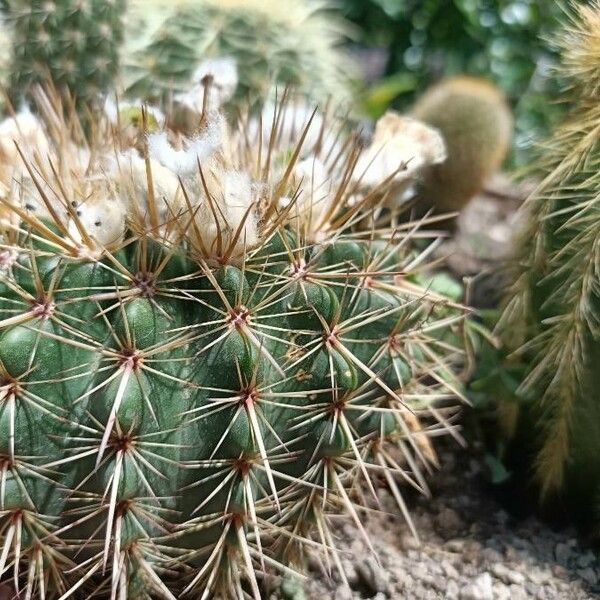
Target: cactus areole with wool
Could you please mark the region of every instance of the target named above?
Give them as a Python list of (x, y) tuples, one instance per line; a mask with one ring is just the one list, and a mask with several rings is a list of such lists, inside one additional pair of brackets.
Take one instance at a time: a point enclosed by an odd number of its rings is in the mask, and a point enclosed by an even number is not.
[[(456, 385), (451, 368), (459, 353), (453, 344), (463, 316), (461, 308), (417, 284), (429, 251), (414, 251), (415, 224), (390, 229), (390, 210), (378, 207), (408, 176), (402, 165), (377, 186), (365, 187), (355, 168), (361, 151), (334, 121), (312, 113), (291, 141), (283, 135), (286, 106), (276, 109), (270, 137), (247, 125), (231, 132), (217, 115), (204, 116), (190, 138), (168, 130), (147, 134), (148, 113), (114, 128), (98, 115), (95, 140), (84, 142), (42, 96), (39, 120), (25, 114), (11, 141), (2, 138), (0, 288), (0, 581), (31, 598), (262, 598), (272, 574), (300, 577), (307, 550), (324, 553), (327, 569), (342, 568), (331, 530), (331, 516), (346, 513), (364, 533), (357, 504), (373, 496), (376, 485), (388, 485), (410, 525), (399, 484), (427, 492), (425, 473), (437, 461), (429, 438), (454, 429)], [(336, 144), (324, 143), (335, 132)]]

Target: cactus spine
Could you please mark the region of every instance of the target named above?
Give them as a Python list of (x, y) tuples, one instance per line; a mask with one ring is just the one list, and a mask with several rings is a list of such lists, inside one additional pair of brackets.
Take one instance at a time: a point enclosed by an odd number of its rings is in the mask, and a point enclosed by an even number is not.
[(464, 76), (450, 77), (431, 88), (417, 101), (412, 114), (418, 119), (438, 129), (443, 135), (447, 149), (447, 160), (433, 167), (424, 177), (420, 194), (423, 203), (431, 205), (440, 213), (460, 211), (483, 187), (488, 179), (501, 165), (509, 148), (512, 134), (512, 115), (503, 94), (496, 86), (482, 79)]
[(510, 424), (508, 434), (515, 436), (519, 460), (529, 452), (533, 455), (533, 471), (543, 498), (562, 497), (586, 507), (574, 513), (587, 520), (596, 512), (593, 508), (600, 496), (600, 448), (598, 430), (600, 419), (600, 400), (598, 396), (598, 365), (600, 346), (598, 326), (600, 247), (598, 166), (600, 162), (600, 151), (597, 140), (600, 117), (598, 105), (600, 86), (600, 3), (596, 0), (589, 5), (579, 4), (563, 38), (563, 70), (571, 84), (576, 107), (546, 146), (542, 164), (546, 176), (524, 207), (527, 224), (515, 262), (513, 282), (500, 328), (510, 350), (520, 349), (524, 359), (529, 362), (529, 373), (519, 390), (531, 400), (504, 404), (501, 408), (505, 422)]
[[(275, 132), (264, 147), (247, 132), (229, 134), (222, 118), (210, 114), (192, 138), (164, 130), (138, 138), (98, 120), (93, 130), (99, 137), (87, 144), (65, 138), (64, 131), (78, 132), (41, 100), (47, 127), (29, 127), (29, 137), (47, 145), (47, 153), (27, 146), (14, 126), (21, 156), (13, 155), (2, 215), (0, 366), (0, 571), (29, 597), (173, 598), (184, 592), (199, 598), (261, 598), (266, 572), (275, 569), (285, 574), (301, 570), (307, 549), (320, 549), (341, 569), (330, 525), (330, 516), (345, 512), (359, 524), (354, 493), (360, 483), (372, 494), (375, 475), (388, 484), (406, 515), (399, 484), (406, 481), (419, 490), (426, 489), (425, 472), (437, 462), (429, 437), (454, 429), (456, 383), (451, 366), (461, 353), (448, 342), (464, 316), (460, 308), (414, 283), (426, 256), (411, 249), (412, 225), (395, 231), (379, 225), (354, 233), (354, 224), (371, 216), (391, 181), (366, 189), (353, 171), (360, 150), (349, 141), (328, 157), (320, 154), (322, 144), (302, 146), (313, 121), (308, 120), (291, 143)], [(149, 122), (145, 112), (130, 123)]]
[(95, 100), (98, 95), (114, 88), (119, 66), (119, 47), (123, 39), (123, 27), (122, 18), (125, 7), (125, 0), (34, 0), (27, 2), (16, 0), (6, 0), (6, 21), (10, 25), (12, 34), (12, 53), (9, 88), (11, 100), (17, 108), (23, 100), (31, 100), (32, 85), (51, 82), (62, 92), (68, 92), (82, 104)]

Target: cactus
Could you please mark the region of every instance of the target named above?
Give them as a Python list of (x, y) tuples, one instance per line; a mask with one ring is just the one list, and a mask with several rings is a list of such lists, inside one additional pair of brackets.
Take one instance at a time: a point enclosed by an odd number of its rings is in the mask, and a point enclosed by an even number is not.
[[(343, 28), (335, 18), (327, 13), (323, 2), (260, 0), (202, 0), (195, 2), (180, 0), (159, 27), (144, 26), (143, 16), (149, 5), (145, 2), (132, 3), (132, 30), (128, 35), (124, 55), (129, 61), (127, 93), (132, 98), (156, 99), (158, 93), (167, 98), (187, 90), (188, 83), (204, 59), (231, 59), (237, 64), (239, 83), (233, 105), (238, 107), (265, 100), (275, 81), (282, 87), (289, 85), (308, 94), (313, 100), (322, 101), (334, 96), (337, 102), (348, 96), (350, 65), (336, 46), (342, 38)], [(138, 26), (140, 20), (138, 12), (142, 12), (142, 27)], [(163, 2), (156, 0), (152, 3), (160, 6)], [(153, 28), (153, 34), (147, 38)]]
[(464, 76), (450, 77), (431, 88), (417, 102), (412, 112), (416, 118), (438, 129), (442, 134), (446, 144), (448, 157), (446, 161), (433, 167), (424, 177), (419, 195), (421, 203), (432, 206), (440, 213), (460, 211), (483, 187), (487, 180), (501, 165), (510, 146), (512, 131), (512, 115), (503, 94), (496, 86), (482, 79)]
[(600, 2), (596, 0), (589, 4), (579, 4), (562, 38), (563, 74), (570, 82), (574, 106), (570, 116), (545, 146), (540, 167), (546, 176), (524, 206), (525, 227), (514, 263), (512, 282), (499, 328), (507, 347), (528, 368), (515, 399), (499, 406), (507, 438), (515, 440), (510, 452), (517, 458), (511, 466), (524, 471), (529, 481), (533, 472), (537, 491), (545, 502), (564, 499), (573, 509), (573, 516), (587, 521), (598, 516), (596, 507), (600, 493), (600, 401), (598, 396), (597, 367), (600, 349), (598, 322), (600, 247), (598, 166), (600, 159), (598, 142), (600, 83)]
[(19, 108), (23, 100), (30, 101), (32, 88), (36, 84), (46, 84), (50, 81), (58, 89), (75, 97), (81, 107), (95, 100), (98, 95), (114, 88), (119, 66), (119, 47), (123, 37), (122, 15), (125, 9), (125, 0), (32, 0), (26, 3), (19, 0), (6, 0), (5, 19), (13, 31), (9, 89), (11, 101)]
[(6, 21), (5, 17), (1, 12), (1, 7), (0, 9), (0, 85), (5, 89), (7, 84), (10, 70), (10, 62), (11, 50), (10, 46), (12, 33), (9, 25)]
[[(96, 115), (95, 138), (83, 143), (74, 124), (62, 122), (53, 102), (41, 100), (42, 123), (25, 114), (26, 135), (13, 123), (3, 124), (17, 141), (18, 149), (4, 137), (5, 192), (2, 197), (0, 266), (0, 574), (27, 597), (173, 598), (184, 592), (198, 598), (261, 598), (271, 570), (287, 576), (301, 571), (307, 551), (323, 551), (327, 568), (342, 566), (331, 528), (331, 516), (347, 513), (365, 534), (356, 505), (380, 482), (388, 484), (410, 524), (399, 485), (404, 481), (425, 492), (427, 471), (437, 462), (430, 438), (448, 431), (456, 436), (456, 394), (461, 394), (451, 368), (462, 352), (447, 341), (463, 321), (463, 309), (415, 283), (428, 256), (411, 248), (415, 227), (354, 229), (354, 224), (370, 217), (394, 176), (369, 188), (353, 170), (360, 152), (350, 139), (328, 157), (320, 154), (321, 143), (304, 147), (312, 121), (307, 120), (292, 144), (273, 132), (265, 148), (245, 130), (229, 133), (223, 119), (211, 113), (191, 139), (163, 129), (134, 138), (130, 125), (148, 122), (147, 113), (120, 115), (125, 134)], [(37, 139), (44, 152), (26, 144)]]

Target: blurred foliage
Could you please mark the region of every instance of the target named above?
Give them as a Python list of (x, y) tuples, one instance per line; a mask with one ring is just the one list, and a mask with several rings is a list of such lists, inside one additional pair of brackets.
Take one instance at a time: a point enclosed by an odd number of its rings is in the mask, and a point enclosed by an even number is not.
[(359, 27), (358, 42), (365, 46), (389, 50), (385, 79), (370, 90), (365, 101), (365, 109), (375, 118), (388, 107), (404, 108), (429, 84), (447, 74), (468, 73), (492, 78), (507, 94), (515, 111), (516, 131), (512, 160), (517, 166), (531, 161), (526, 152), (532, 142), (545, 136), (562, 115), (564, 108), (556, 99), (561, 98), (560, 85), (551, 70), (559, 55), (551, 42), (554, 30), (565, 20), (561, 3), (553, 0), (341, 0), (344, 14)]

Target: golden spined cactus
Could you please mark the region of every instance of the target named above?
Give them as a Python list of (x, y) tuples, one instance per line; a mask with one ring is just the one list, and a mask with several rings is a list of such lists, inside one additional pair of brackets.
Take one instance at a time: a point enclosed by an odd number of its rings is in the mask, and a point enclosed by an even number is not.
[(598, 61), (600, 54), (600, 13), (598, 0), (592, 0), (589, 2), (577, 4), (575, 10), (571, 12), (571, 19), (566, 24), (561, 38), (562, 56), (562, 72), (570, 82), (573, 90), (577, 93), (573, 96), (580, 101), (584, 98), (592, 100), (597, 99), (600, 93), (600, 65)]
[(447, 151), (447, 159), (430, 170), (423, 179), (419, 193), (419, 198), (423, 205), (433, 207), (437, 213), (451, 213), (459, 211), (482, 189), (490, 176), (500, 168), (510, 146), (513, 122), (511, 112), (502, 92), (496, 86), (481, 79), (464, 76), (448, 78), (427, 91), (417, 102), (412, 111), (413, 116), (438, 129), (444, 138)]
[(600, 165), (600, 110), (597, 97), (600, 81), (600, 2), (578, 4), (562, 39), (565, 75), (570, 83), (575, 105), (570, 116), (545, 145), (539, 167), (546, 176), (523, 206), (524, 226), (513, 267), (513, 284), (506, 298), (506, 306), (499, 329), (508, 349), (520, 355), (528, 370), (516, 400), (500, 407), (512, 423), (507, 437), (512, 437), (517, 470), (524, 471), (527, 478), (534, 472), (536, 486), (542, 498), (566, 500), (576, 518), (589, 522), (597, 519), (600, 494), (600, 400), (598, 392), (600, 277), (600, 183), (598, 177)]
[(190, 138), (168, 127), (147, 132), (149, 113), (141, 114), (142, 145), (131, 133), (131, 120), (115, 126), (104, 114), (93, 114), (96, 136), (83, 142), (69, 137), (78, 128), (43, 110), (34, 125), (35, 136), (25, 139), (7, 125), (20, 146), (35, 142), (48, 149), (43, 155), (30, 147), (11, 159), (11, 180), (30, 179), (24, 193), (13, 186), (0, 203), (13, 217), (4, 220), (0, 243), (0, 571), (23, 597), (50, 600), (90, 597), (114, 600), (190, 597), (240, 600), (265, 598), (267, 573), (301, 574), (309, 552), (322, 552), (328, 569), (343, 569), (331, 521), (347, 514), (371, 546), (358, 506), (375, 492), (375, 480), (387, 484), (412, 528), (400, 484), (427, 492), (427, 475), (437, 463), (431, 439), (447, 432), (457, 436), (456, 413), (460, 387), (452, 369), (463, 357), (458, 345), (464, 309), (416, 283), (429, 255), (412, 244), (415, 227), (357, 229), (354, 224), (370, 219), (386, 195), (390, 178), (363, 190), (354, 171), (362, 151), (350, 136), (326, 157), (318, 144), (304, 146), (311, 117), (301, 126), (296, 142), (279, 142), (275, 131), (264, 148), (243, 123), (232, 129), (217, 114), (209, 114)]

